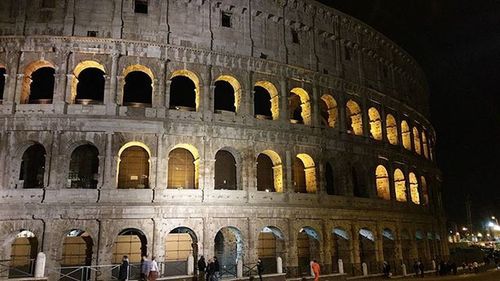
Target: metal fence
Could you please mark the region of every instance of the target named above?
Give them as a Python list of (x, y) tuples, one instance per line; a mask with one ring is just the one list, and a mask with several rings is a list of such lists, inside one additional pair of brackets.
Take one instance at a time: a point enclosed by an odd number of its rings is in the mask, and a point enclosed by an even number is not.
[(35, 263), (35, 259), (29, 259), (25, 264), (21, 265), (11, 265), (13, 264), (13, 260), (0, 260), (0, 276), (6, 276), (9, 278), (17, 278), (30, 277), (34, 276)]

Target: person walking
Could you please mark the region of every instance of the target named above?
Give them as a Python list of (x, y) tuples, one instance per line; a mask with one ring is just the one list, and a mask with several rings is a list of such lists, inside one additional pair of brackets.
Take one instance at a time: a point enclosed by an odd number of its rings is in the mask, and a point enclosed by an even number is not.
[(415, 277), (418, 277), (419, 275), (419, 262), (417, 261), (415, 261), (413, 267), (415, 275)]
[(151, 260), (149, 269), (149, 273), (148, 278), (149, 276), (149, 281), (156, 281), (158, 277), (158, 271), (159, 271), (157, 263), (154, 256), (153, 256)]
[(391, 274), (390, 273), (390, 266), (387, 261), (384, 261), (383, 264), (383, 271), (384, 277), (389, 278)]
[(318, 281), (320, 276), (320, 267), (319, 262), (318, 264), (316, 260), (313, 260), (312, 264), (311, 265), (312, 270), (314, 275), (314, 281)]
[(215, 281), (217, 281), (220, 276), (220, 265), (218, 260), (217, 257), (214, 257), (213, 259), (214, 269), (214, 273), (213, 277)]
[(213, 281), (215, 277), (214, 278), (215, 272), (215, 268), (213, 259), (209, 259), (206, 269), (206, 281)]
[(264, 267), (261, 259), (259, 257), (257, 263), (258, 264), (256, 264), (258, 276), (259, 276), (260, 281), (263, 281), (262, 275), (263, 273)]
[(424, 278), (424, 268), (425, 270), (423, 262), (420, 260), (419, 261), (419, 270), (422, 278)]
[(198, 261), (197, 264), (199, 277), (199, 281), (204, 281), (205, 279), (205, 272), (207, 265), (205, 261), (203, 254)]
[(129, 261), (128, 256), (124, 255), (122, 259), (122, 263), (119, 268), (119, 272), (118, 279), (120, 281), (127, 281), (129, 277)]
[(143, 256), (141, 260), (141, 267), (140, 280), (143, 281), (147, 281), (148, 279), (150, 263), (150, 261), (148, 261), (147, 256)]

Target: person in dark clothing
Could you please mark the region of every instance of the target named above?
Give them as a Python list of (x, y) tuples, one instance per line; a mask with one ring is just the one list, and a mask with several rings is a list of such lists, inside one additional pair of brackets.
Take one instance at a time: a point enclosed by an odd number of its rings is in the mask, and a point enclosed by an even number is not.
[(385, 278), (389, 278), (391, 274), (390, 273), (390, 266), (388, 262), (386, 261), (384, 261), (383, 264), (383, 273)]
[(422, 261), (420, 259), (419, 264), (419, 270), (422, 278), (424, 278), (424, 265)]
[(215, 280), (219, 280), (218, 279), (220, 276), (220, 265), (216, 256), (215, 258), (214, 256), (213, 261), (214, 265), (214, 269), (215, 273), (214, 274)]
[(214, 261), (211, 259), (210, 259), (207, 265), (206, 270), (206, 281), (212, 281), (216, 278), (215, 275), (215, 268)]
[(413, 267), (415, 275), (416, 276), (420, 275), (419, 274), (419, 265), (418, 261), (415, 261)]
[(205, 271), (207, 266), (205, 261), (204, 256), (201, 256), (197, 263), (198, 271), (199, 276), (198, 276), (200, 281), (206, 280), (205, 279)]
[(128, 256), (124, 255), (122, 259), (122, 263), (119, 268), (119, 273), (118, 280), (121, 281), (126, 281), (128, 280), (129, 270), (129, 261)]
[(260, 281), (263, 281), (262, 275), (263, 273), (264, 267), (261, 259), (259, 258), (257, 262), (256, 268), (257, 266), (257, 271)]

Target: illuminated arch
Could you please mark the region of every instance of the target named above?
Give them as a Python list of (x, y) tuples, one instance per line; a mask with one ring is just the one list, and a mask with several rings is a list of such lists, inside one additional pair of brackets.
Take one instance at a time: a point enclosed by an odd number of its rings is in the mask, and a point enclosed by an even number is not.
[(285, 250), (285, 238), (282, 232), (279, 228), (272, 226), (265, 226), (260, 232), (258, 236), (257, 249), (257, 256), (262, 260), (263, 264), (269, 267), (264, 270), (269, 273), (273, 273), (277, 272), (275, 265), (277, 257), (283, 257)]
[(414, 145), (414, 149), (417, 154), (421, 155), (421, 150), (420, 135), (418, 129), (415, 127), (413, 127), (413, 131)]
[(385, 167), (381, 165), (378, 165), (375, 172), (376, 177), (376, 181), (377, 193), (378, 197), (385, 200), (389, 200), (391, 199), (390, 190), (390, 185), (388, 173)]
[(426, 130), (422, 130), (422, 137), (423, 153), (425, 158), (429, 159), (429, 147), (427, 137), (425, 131)]
[(400, 169), (396, 169), (394, 173), (394, 184), (395, 188), (396, 200), (400, 202), (405, 202), (407, 201), (406, 188), (406, 182), (405, 177), (403, 173)]
[(347, 128), (348, 133), (360, 136), (363, 135), (363, 127), (362, 112), (360, 107), (355, 101), (351, 100), (349, 100), (346, 105), (347, 123)]
[[(89, 232), (79, 229), (73, 229), (69, 231), (64, 235), (62, 246), (61, 264), (63, 267), (90, 266), (92, 261), (92, 254), (93, 240)], [(67, 272), (64, 272), (61, 268), (61, 274), (67, 274)]]
[(321, 99), (324, 103), (325, 107), (322, 110), (322, 116), (325, 120), (327, 125), (331, 128), (335, 128), (338, 116), (338, 112), (337, 103), (335, 99), (330, 95), (328, 94), (324, 94), (321, 98)]
[(200, 80), (198, 76), (193, 72), (188, 70), (182, 69), (184, 70), (177, 70), (173, 72), (170, 78), (171, 79), (181, 76), (186, 77), (192, 81), (194, 83), (195, 87), (195, 110), (199, 112), (200, 102)]
[[(311, 110), (310, 99), (309, 95), (304, 89), (300, 88), (296, 87), (298, 88), (293, 88), (290, 92), (292, 97), (294, 94), (298, 96), (300, 100), (301, 116), (303, 121), (305, 125), (311, 125)], [(290, 108), (290, 113), (293, 114), (294, 108)], [(293, 117), (292, 115), (290, 116)]]
[[(179, 144), (173, 147), (169, 152), (169, 157), (170, 159), (170, 155), (174, 150), (179, 149), (183, 149), (187, 150), (191, 154), (193, 158), (194, 172), (194, 189), (198, 189), (199, 185), (199, 177), (200, 155), (198, 149), (192, 145), (183, 143), (184, 144)], [(179, 188), (179, 186), (175, 185), (174, 186), (173, 177), (173, 164), (170, 160), (169, 158), (168, 171), (169, 169), (168, 177), (169, 177), (167, 181), (169, 184), (168, 188)]]
[(20, 103), (23, 104), (28, 104), (30, 99), (31, 90), (30, 87), (32, 82), (33, 82), (32, 78), (32, 74), (38, 70), (44, 68), (51, 68), (55, 70), (55, 66), (51, 62), (43, 60), (39, 60), (32, 63), (27, 66), (24, 71), (24, 74), (22, 90), (20, 99)]
[[(263, 150), (257, 157), (257, 161), (261, 155), (265, 155), (270, 159), (272, 163), (272, 167), (273, 187), (275, 192), (284, 192), (283, 187), (283, 168), (281, 159), (279, 155), (275, 151), (271, 150)], [(268, 187), (265, 183), (259, 184), (262, 181), (259, 181), (260, 177), (259, 176), (259, 163), (257, 163), (257, 189), (260, 191), (271, 191), (270, 187)], [(267, 171), (262, 171), (265, 172)]]
[(370, 132), (372, 137), (376, 140), (382, 140), (382, 123), (381, 118), (379, 112), (376, 108), (372, 107), (368, 110), (369, 123), (370, 125)]
[(242, 91), (241, 86), (238, 80), (232, 76), (228, 75), (220, 75), (215, 81), (215, 82), (220, 81), (224, 81), (230, 84), (232, 87), (234, 91), (234, 102), (235, 112), (239, 112), (240, 107), (241, 103), (241, 95)]
[(397, 123), (393, 115), (389, 114), (386, 117), (386, 124), (387, 138), (389, 143), (393, 145), (397, 145), (398, 143), (398, 132)]
[(103, 65), (95, 61), (87, 60), (88, 61), (83, 61), (78, 64), (74, 69), (73, 71), (73, 75), (71, 83), (71, 98), (70, 102), (75, 104), (75, 100), (77, 95), (77, 91), (79, 80), (78, 78), (82, 71), (92, 68), (98, 69), (103, 72), (104, 75), (106, 73), (105, 69)]
[(416, 175), (412, 172), (410, 172), (409, 175), (409, 183), (410, 187), (411, 201), (415, 204), (420, 204), (420, 200), (418, 183)]
[(130, 263), (140, 263), (141, 257), (147, 255), (148, 251), (148, 243), (147, 238), (143, 231), (135, 228), (128, 228), (121, 231), (118, 235), (113, 243), (112, 254), (112, 264), (120, 264), (124, 255), (128, 255)]
[(265, 81), (257, 81), (254, 86), (257, 87), (261, 87), (263, 88), (269, 93), (270, 97), (269, 97), (271, 105), (271, 108), (270, 108), (273, 120), (278, 120), (279, 116), (279, 97), (277, 88), (271, 82)]
[[(138, 73), (140, 73), (145, 74), (148, 78), (149, 76), (150, 84), (147, 88), (151, 87), (151, 91), (152, 92), (146, 94), (150, 96), (148, 102), (143, 102), (146, 103), (152, 103), (153, 96), (154, 90), (154, 80), (155, 78), (153, 73), (150, 68), (147, 67), (143, 65), (137, 64), (133, 64), (135, 65), (130, 65), (123, 70), (123, 90), (122, 99), (120, 102), (122, 105), (126, 103), (127, 95), (126, 94), (127, 85), (126, 81), (128, 75), (138, 75)], [(131, 101), (132, 104), (136, 101)], [(149, 91), (149, 89), (144, 89), (147, 90)]]
[(404, 148), (408, 150), (411, 150), (411, 142), (410, 129), (408, 124), (407, 121), (403, 120), (401, 123), (401, 127), (402, 143)]
[(300, 160), (302, 162), (304, 169), (303, 174), (304, 172), (305, 182), (306, 192), (309, 193), (315, 193), (317, 190), (316, 168), (312, 157), (307, 154), (297, 154), (296, 158)]
[[(144, 144), (136, 141), (131, 141), (122, 146), (118, 152), (118, 158), (117, 169), (118, 171), (116, 179), (116, 184), (118, 188), (149, 188), (149, 182), (150, 172), (149, 174), (150, 164), (151, 152), (149, 148)], [(142, 161), (143, 164), (135, 170), (129, 171), (127, 166), (126, 166), (121, 162), (129, 161), (128, 155), (126, 159), (122, 159), (123, 153), (127, 151), (127, 149), (136, 149), (139, 158), (133, 157), (137, 159), (133, 162)], [(147, 155), (139, 155), (142, 153), (141, 150), (146, 152)], [(141, 158), (146, 158), (147, 156), (147, 160)], [(134, 172), (133, 175), (130, 173)], [(139, 172), (140, 174), (135, 173)]]

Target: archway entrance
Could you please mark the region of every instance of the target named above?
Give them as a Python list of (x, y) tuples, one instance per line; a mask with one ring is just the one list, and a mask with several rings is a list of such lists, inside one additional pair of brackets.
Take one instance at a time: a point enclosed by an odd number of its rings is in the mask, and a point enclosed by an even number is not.
[(170, 276), (187, 275), (188, 259), (191, 255), (194, 261), (198, 254), (198, 241), (194, 231), (185, 227), (179, 227), (172, 230), (167, 236), (165, 250), (165, 275)]
[(215, 237), (214, 244), (215, 242), (215, 255), (219, 261), (220, 267), (220, 272), (221, 276), (229, 275), (230, 276), (236, 276), (236, 267), (237, 261), (243, 259), (243, 242), (242, 235), (239, 229), (232, 227), (224, 227), (218, 231)]
[(275, 227), (269, 226), (263, 228), (259, 234), (258, 246), (258, 250), (257, 252), (258, 256), (262, 261), (264, 269), (264, 273), (268, 274), (271, 273), (277, 273), (277, 267), (276, 258), (280, 256), (283, 260), (284, 246), (284, 237), (281, 231)]
[(59, 279), (65, 281), (80, 280), (84, 281), (90, 280), (90, 276), (91, 272), (82, 266), (90, 266), (92, 263), (92, 253), (93, 241), (89, 233), (79, 229), (75, 229), (68, 232), (64, 238), (62, 255), (61, 260), (61, 273), (62, 277)]
[(32, 276), (34, 275), (35, 262), (38, 251), (38, 241), (35, 235), (31, 231), (27, 230), (21, 230), (16, 236), (14, 240), (11, 245), (11, 254), (9, 271), (8, 278), (16, 278)]
[(299, 276), (310, 276), (310, 262), (315, 259), (319, 261), (320, 246), (318, 233), (313, 228), (309, 227), (303, 227), (299, 232), (297, 238), (297, 246), (298, 264)]
[(350, 238), (348, 232), (341, 228), (334, 228), (332, 236), (332, 266), (333, 272), (339, 272), (338, 261), (341, 259), (344, 265), (344, 268), (350, 268), (352, 263), (351, 258), (351, 253)]

